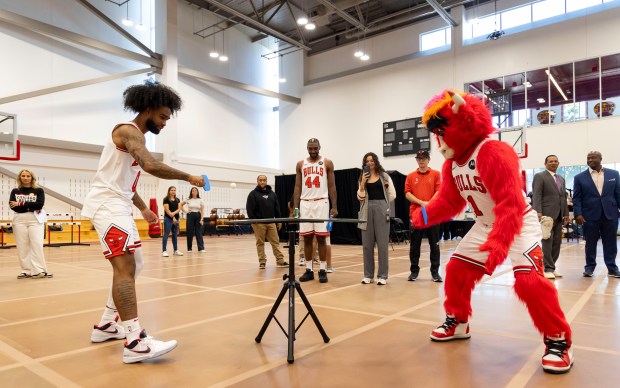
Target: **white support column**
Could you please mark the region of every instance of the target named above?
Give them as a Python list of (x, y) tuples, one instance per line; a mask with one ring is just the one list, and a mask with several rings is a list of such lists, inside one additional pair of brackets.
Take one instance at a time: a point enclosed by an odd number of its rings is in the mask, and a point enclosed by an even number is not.
[[(178, 39), (177, 0), (155, 0), (156, 38), (156, 51), (162, 53), (163, 57), (163, 63), (162, 74), (158, 77), (159, 81), (179, 92), (178, 83)], [(167, 122), (166, 126), (156, 138), (157, 150), (163, 153), (163, 162), (171, 166), (176, 167), (179, 151), (178, 131), (182, 130), (178, 125), (178, 121), (177, 116), (184, 113), (175, 111), (175, 115)], [(179, 187), (180, 181), (158, 180), (157, 197), (158, 206), (160, 214), (163, 214), (163, 210), (161, 200), (166, 194), (169, 186), (174, 186)], [(148, 198), (143, 198), (148, 203)], [(177, 193), (179, 197), (181, 193)]]

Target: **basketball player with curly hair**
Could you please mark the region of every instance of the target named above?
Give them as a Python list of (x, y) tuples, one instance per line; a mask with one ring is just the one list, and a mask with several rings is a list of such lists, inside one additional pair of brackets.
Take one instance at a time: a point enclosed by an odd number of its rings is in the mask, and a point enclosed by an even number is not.
[[(81, 215), (90, 218), (99, 235), (104, 255), (113, 267), (113, 280), (110, 294), (100, 322), (94, 326), (91, 336), (91, 342), (103, 342), (110, 339), (126, 339), (123, 356), (123, 363), (134, 363), (160, 356), (174, 349), (177, 341), (160, 341), (146, 335), (138, 319), (135, 279), (143, 267), (140, 237), (132, 215), (132, 205), (137, 207), (145, 220), (151, 224), (159, 222), (158, 216), (148, 208), (135, 190), (142, 170), (161, 179), (175, 179), (187, 181), (192, 185), (201, 187), (205, 183), (203, 177), (191, 175), (168, 166), (154, 158), (145, 146), (145, 132), (159, 134), (173, 114), (182, 108), (182, 100), (175, 91), (165, 85), (149, 81), (143, 85), (130, 86), (123, 93), (125, 110), (138, 113), (132, 121), (116, 124), (102, 152), (98, 168), (89, 193), (85, 199)], [(122, 326), (117, 322), (120, 316)]]

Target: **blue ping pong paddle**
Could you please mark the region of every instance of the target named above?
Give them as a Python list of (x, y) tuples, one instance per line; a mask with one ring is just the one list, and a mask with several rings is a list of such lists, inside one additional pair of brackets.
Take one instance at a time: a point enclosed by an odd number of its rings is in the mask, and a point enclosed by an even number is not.
[(208, 178), (206, 174), (202, 174), (202, 178), (204, 179), (205, 183), (203, 187), (204, 190), (206, 191), (210, 191), (210, 183)]
[(426, 226), (428, 223), (428, 216), (424, 205), (423, 207), (422, 205), (421, 210), (422, 214), (424, 223)]

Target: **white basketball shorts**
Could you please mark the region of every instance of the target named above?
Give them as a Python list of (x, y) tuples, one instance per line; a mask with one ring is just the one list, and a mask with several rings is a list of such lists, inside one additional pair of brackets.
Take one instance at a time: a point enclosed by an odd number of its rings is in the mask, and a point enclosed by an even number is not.
[[(300, 200), (300, 218), (323, 219), (329, 219), (329, 202), (327, 198), (316, 200)], [(306, 235), (315, 234), (321, 236), (329, 236), (330, 234), (327, 230), (327, 222), (317, 222), (315, 223), (300, 223), (300, 235), (304, 236)]]

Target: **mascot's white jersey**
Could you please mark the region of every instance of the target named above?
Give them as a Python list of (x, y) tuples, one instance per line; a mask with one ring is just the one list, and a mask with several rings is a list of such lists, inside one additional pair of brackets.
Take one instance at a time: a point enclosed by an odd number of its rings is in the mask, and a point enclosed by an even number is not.
[[(102, 203), (111, 200), (116, 200), (126, 204), (130, 214), (132, 207), (132, 201), (142, 169), (127, 150), (117, 147), (111, 135), (103, 150), (96, 175), (95, 176), (89, 193), (84, 200), (84, 207), (81, 213), (83, 216), (91, 218)], [(132, 125), (137, 128), (136, 124), (131, 122), (116, 125), (112, 132), (121, 125)]]
[(313, 200), (327, 198), (329, 197), (328, 190), (327, 169), (326, 169), (323, 157), (321, 155), (316, 162), (309, 161), (308, 158), (304, 159), (301, 170), (302, 182), (301, 200)]
[[(459, 165), (456, 161), (452, 161), (452, 173), (454, 182), (460, 192), (462, 197), (467, 201), (468, 205), (476, 215), (476, 221), (488, 224), (493, 224), (496, 218), (493, 210), (496, 205), (484, 184), (477, 168), (477, 157), (482, 146), (491, 139), (486, 139), (479, 144), (467, 161), (463, 165)], [(529, 210), (529, 204), (525, 211)], [(525, 199), (524, 191), (523, 195)]]

